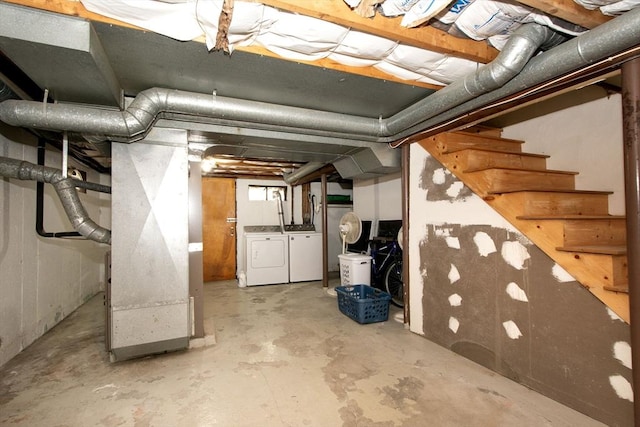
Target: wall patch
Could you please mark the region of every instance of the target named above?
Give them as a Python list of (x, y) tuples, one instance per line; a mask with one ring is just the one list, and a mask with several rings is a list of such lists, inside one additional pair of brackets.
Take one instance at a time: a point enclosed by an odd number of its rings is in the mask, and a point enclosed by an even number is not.
[(460, 279), (460, 275), (458, 270), (456, 266), (452, 264), (451, 265), (451, 266), (448, 277), (450, 282), (450, 284), (452, 284), (456, 282)]
[(528, 302), (528, 299), (526, 294), (524, 290), (519, 287), (515, 282), (510, 282), (507, 286), (506, 291), (509, 296), (513, 299), (517, 301)]
[(460, 324), (457, 318), (453, 317), (450, 317), (449, 320), (449, 329), (456, 334), (459, 328)]
[(552, 269), (552, 274), (560, 283), (575, 281), (575, 278), (570, 275), (566, 270), (559, 265), (555, 264)]
[(447, 246), (454, 249), (460, 249), (460, 243), (458, 237), (447, 237), (446, 240)]
[(448, 299), (450, 305), (453, 307), (461, 306), (462, 298), (459, 294), (452, 294)]
[(442, 168), (435, 170), (433, 173), (432, 179), (433, 183), (437, 185), (441, 185), (445, 183), (446, 181), (446, 173), (449, 173), (443, 168)]
[(609, 377), (609, 381), (612, 387), (616, 393), (619, 398), (633, 402), (633, 391), (631, 385), (628, 380), (620, 375), (613, 375)]
[(490, 254), (497, 252), (496, 248), (495, 243), (491, 237), (485, 232), (477, 232), (473, 238), (474, 243), (475, 243), (479, 253), (482, 257), (486, 257)]
[(519, 270), (525, 269), (525, 262), (530, 259), (530, 255), (526, 247), (519, 242), (515, 241), (505, 241), (502, 246), (501, 254), (506, 263)]
[(619, 341), (614, 344), (613, 349), (614, 357), (622, 363), (622, 365), (630, 369), (632, 368), (631, 347), (629, 343), (624, 341)]
[(455, 182), (447, 189), (446, 194), (450, 197), (455, 199), (459, 196), (463, 189), (464, 185), (462, 182), (458, 181), (456, 182)]
[(624, 322), (622, 318), (621, 318), (614, 312), (608, 307), (605, 307), (607, 312), (607, 313), (612, 320), (617, 320), (623, 322)]
[(516, 324), (512, 321), (511, 320), (509, 321), (503, 322), (503, 326), (509, 338), (514, 339), (518, 339), (522, 336), (523, 336), (520, 330)]

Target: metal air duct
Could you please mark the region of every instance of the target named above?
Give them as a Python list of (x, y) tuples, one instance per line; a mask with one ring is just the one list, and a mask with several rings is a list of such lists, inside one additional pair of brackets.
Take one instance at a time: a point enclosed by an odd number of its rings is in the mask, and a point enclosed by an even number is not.
[(303, 177), (319, 169), (324, 166), (324, 163), (318, 162), (309, 162), (291, 173), (287, 174), (283, 176), (285, 183), (290, 184)]
[(101, 243), (111, 244), (111, 232), (95, 223), (88, 215), (82, 204), (75, 187), (81, 186), (93, 190), (104, 192), (111, 192), (109, 187), (91, 183), (86, 183), (70, 178), (64, 178), (60, 170), (35, 164), (28, 162), (4, 157), (0, 157), (0, 176), (23, 180), (33, 180), (52, 184), (58, 195), (65, 211), (75, 230), (88, 239)]
[(479, 94), (491, 90), (507, 81), (521, 69), (542, 44), (558, 38), (553, 31), (536, 24), (529, 24), (518, 30), (511, 38), (504, 50), (494, 61), (460, 83), (451, 85), (411, 106), (388, 119), (378, 119), (222, 97), (215, 94), (202, 94), (159, 88), (154, 88), (142, 91), (124, 111), (99, 109), (78, 105), (46, 104), (30, 101), (6, 101), (0, 104), (0, 120), (12, 125), (104, 135), (115, 141), (131, 142), (143, 138), (158, 117), (165, 113), (174, 113), (187, 115), (191, 121), (203, 116), (224, 120), (226, 124), (252, 128), (274, 125), (288, 131), (339, 138), (357, 138), (375, 142), (387, 142), (379, 138), (387, 138), (443, 110), (459, 104)]
[(519, 29), (510, 36), (505, 46), (498, 56), (490, 63), (480, 68), (474, 73), (468, 75), (464, 78), (453, 83), (396, 114), (383, 122), (384, 129), (382, 134), (386, 136), (395, 135), (415, 125), (440, 113), (485, 93), (489, 92), (502, 86), (518, 74), (537, 51), (544, 45), (552, 45), (567, 39), (549, 28), (538, 24), (527, 24)]
[(444, 122), (455, 111), (468, 111), (491, 97), (504, 96), (586, 66), (600, 59), (637, 45), (640, 38), (640, 7), (628, 12), (577, 37), (530, 59), (543, 44), (558, 42), (558, 36), (550, 30), (536, 24), (525, 25), (513, 34), (498, 58), (471, 75), (429, 96), (389, 118), (379, 119), (220, 97), (213, 94), (203, 94), (156, 88), (142, 91), (125, 111), (101, 109), (75, 105), (49, 104), (44, 105), (38, 102), (8, 100), (0, 103), (0, 120), (15, 126), (72, 131), (104, 135), (111, 140), (131, 142), (142, 138), (163, 113), (183, 114), (185, 120), (196, 121), (207, 118), (220, 120), (225, 126), (236, 126), (247, 129), (274, 129), (301, 135), (308, 141), (316, 137), (346, 139), (385, 143), (393, 142), (417, 133), (435, 124)]

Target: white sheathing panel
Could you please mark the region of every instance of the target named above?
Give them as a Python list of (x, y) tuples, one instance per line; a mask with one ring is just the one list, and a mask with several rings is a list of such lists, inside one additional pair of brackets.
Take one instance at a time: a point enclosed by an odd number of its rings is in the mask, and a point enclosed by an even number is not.
[[(49, 239), (38, 237), (35, 228), (36, 182), (0, 179), (0, 367), (68, 315), (84, 302), (101, 290), (104, 284), (104, 255), (109, 247), (89, 241)], [(0, 134), (0, 156), (37, 163), (37, 154), (31, 137), (17, 132), (11, 135), (12, 140)], [(44, 217), (46, 231), (69, 231), (73, 230), (52, 187), (48, 183), (45, 187)], [(96, 220), (110, 216), (110, 197), (88, 192), (79, 195), (89, 215)], [(61, 159), (59, 153), (47, 151), (47, 166), (61, 168)], [(70, 162), (74, 166), (88, 172), (88, 180), (109, 184), (108, 178), (102, 179), (99, 174), (86, 168)]]

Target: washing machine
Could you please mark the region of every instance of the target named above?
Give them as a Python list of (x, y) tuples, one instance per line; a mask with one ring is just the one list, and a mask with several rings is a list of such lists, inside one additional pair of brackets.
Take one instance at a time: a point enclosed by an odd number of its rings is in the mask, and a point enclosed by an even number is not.
[(255, 229), (245, 227), (244, 240), (245, 240), (244, 269), (246, 276), (246, 282), (247, 286), (265, 285), (287, 283), (289, 282), (289, 239), (287, 235), (278, 232), (268, 231), (251, 231)]

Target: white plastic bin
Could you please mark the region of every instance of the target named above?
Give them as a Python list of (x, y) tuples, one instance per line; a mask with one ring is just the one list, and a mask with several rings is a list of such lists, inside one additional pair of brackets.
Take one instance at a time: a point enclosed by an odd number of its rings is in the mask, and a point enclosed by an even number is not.
[(371, 270), (371, 256), (352, 253), (347, 254), (342, 254), (338, 255), (340, 263), (340, 270), (341, 286), (348, 286), (361, 284), (370, 286)]

